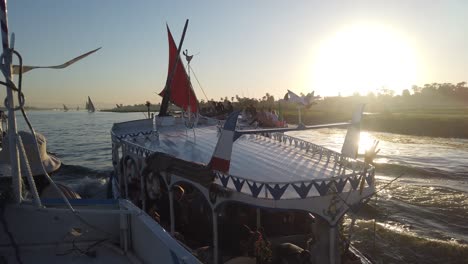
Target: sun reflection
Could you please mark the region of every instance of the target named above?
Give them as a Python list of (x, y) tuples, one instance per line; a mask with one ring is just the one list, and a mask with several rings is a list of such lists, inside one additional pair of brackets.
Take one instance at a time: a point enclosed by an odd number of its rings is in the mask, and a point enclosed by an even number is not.
[(367, 132), (361, 132), (360, 135), (359, 149), (359, 153), (361, 153), (363, 154), (372, 147), (375, 139), (375, 137), (374, 137)]

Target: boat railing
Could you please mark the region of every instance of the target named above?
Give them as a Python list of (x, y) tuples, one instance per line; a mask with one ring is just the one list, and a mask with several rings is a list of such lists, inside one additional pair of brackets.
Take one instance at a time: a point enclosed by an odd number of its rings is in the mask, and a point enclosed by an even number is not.
[[(249, 193), (256, 198), (272, 199), (279, 200), (287, 192), (286, 199), (303, 199), (316, 196), (325, 196), (331, 193), (340, 193), (366, 187), (365, 185), (360, 187), (361, 182), (367, 183), (368, 187), (374, 187), (375, 168), (372, 166), (361, 161), (349, 158), (344, 156), (340, 153), (315, 144), (310, 142), (280, 133), (264, 133), (251, 135), (255, 137), (262, 137), (266, 139), (274, 140), (284, 144), (288, 144), (296, 148), (311, 154), (312, 156), (319, 155), (319, 160), (326, 158), (327, 165), (333, 159), (334, 164), (331, 172), (327, 172), (328, 176), (324, 177), (314, 177), (313, 179), (283, 182), (273, 182), (254, 180), (237, 176), (216, 172), (219, 182), (226, 188), (234, 188), (237, 192)], [(248, 187), (244, 187), (246, 182)]]
[(361, 188), (374, 187), (374, 170), (370, 170), (365, 172), (356, 172), (350, 175), (337, 176), (329, 178), (314, 179), (310, 180), (286, 182), (272, 182), (253, 180), (237, 176), (225, 174), (220, 172), (215, 172), (220, 184), (226, 188), (233, 189), (238, 192), (249, 194), (255, 198), (272, 199), (276, 200), (295, 199), (304, 199), (314, 197), (326, 196), (332, 194), (338, 194), (360, 190), (362, 182), (368, 183)]
[(153, 130), (143, 130), (145, 131), (140, 131), (132, 133), (122, 134), (123, 135), (118, 135), (112, 131), (111, 130), (111, 135), (114, 140), (114, 138), (117, 139), (119, 141), (123, 140), (127, 138), (134, 138), (141, 135), (148, 136), (146, 135), (151, 135), (153, 132)]
[(319, 145), (310, 142), (291, 136), (287, 135), (283, 133), (276, 132), (274, 133), (265, 133), (253, 134), (253, 136), (259, 137), (263, 137), (267, 139), (272, 139), (281, 143), (288, 144), (291, 146), (304, 151), (313, 155), (319, 155), (319, 161), (324, 157), (328, 160), (325, 161), (328, 162), (333, 158), (333, 161), (343, 166), (356, 170), (361, 171), (365, 169), (365, 168), (369, 169), (373, 168), (370, 165), (358, 160), (347, 157), (337, 152)]
[[(342, 154), (319, 145), (294, 137), (280, 133), (262, 133), (249, 135), (251, 136), (268, 138), (285, 144), (289, 143), (289, 145), (313, 155), (319, 155), (319, 161), (324, 157), (328, 160), (325, 161), (328, 162), (333, 158), (334, 162), (340, 165), (340, 168), (345, 167), (354, 171), (362, 171), (365, 169), (369, 170), (373, 167), (361, 161), (344, 156)], [(145, 147), (131, 142), (132, 137), (134, 139), (139, 136), (148, 136), (152, 134), (154, 130), (143, 130), (119, 135), (113, 131), (111, 131), (111, 135), (114, 142), (123, 141), (136, 147), (142, 149), (146, 149)], [(139, 151), (144, 153), (147, 151)], [(151, 152), (148, 148), (147, 150)]]

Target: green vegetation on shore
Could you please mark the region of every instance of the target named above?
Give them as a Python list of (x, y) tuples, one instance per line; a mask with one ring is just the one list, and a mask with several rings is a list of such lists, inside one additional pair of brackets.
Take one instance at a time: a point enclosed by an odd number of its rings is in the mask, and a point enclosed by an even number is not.
[[(392, 90), (382, 89), (376, 94), (371, 93), (365, 96), (356, 94), (348, 97), (326, 97), (308, 109), (302, 109), (302, 121), (307, 125), (349, 121), (353, 110), (358, 104), (366, 104), (362, 126), (364, 130), (424, 136), (443, 137), (468, 138), (468, 88), (465, 82), (455, 84), (446, 83), (440, 84), (436, 83), (423, 85), (423, 87), (413, 86), (411, 94), (409, 90), (404, 90), (401, 95), (395, 95)], [(236, 96), (231, 98), (234, 108), (241, 110), (251, 104), (259, 110), (275, 109), (289, 124), (297, 123), (298, 119), (297, 105), (282, 100), (276, 101), (272, 95), (267, 94), (260, 99), (250, 98)], [(124, 106), (104, 111), (121, 112), (148, 112), (145, 104), (130, 106)], [(151, 105), (151, 111), (155, 112), (159, 110), (159, 105)], [(200, 107), (210, 107), (209, 103), (201, 100)], [(171, 110), (179, 110), (174, 105)], [(225, 102), (228, 97), (220, 99)]]
[[(405, 112), (385, 113), (365, 113), (362, 123), (362, 129), (368, 131), (373, 131), (394, 133), (412, 135), (436, 137), (457, 138), (468, 138), (468, 113), (450, 114), (442, 113), (446, 110), (439, 109), (441, 113), (435, 111), (432, 113)], [(309, 125), (348, 121), (351, 117), (351, 112), (342, 113), (344, 112), (311, 111), (302, 114), (302, 119), (304, 123)], [(297, 123), (298, 118), (297, 111), (284, 113), (285, 120), (289, 123)], [(464, 110), (467, 111), (466, 107)]]

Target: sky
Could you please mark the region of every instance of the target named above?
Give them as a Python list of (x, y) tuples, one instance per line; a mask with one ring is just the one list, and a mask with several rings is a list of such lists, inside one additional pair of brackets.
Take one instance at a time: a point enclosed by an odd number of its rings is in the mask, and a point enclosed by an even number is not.
[[(16, 35), (15, 47), (22, 55), (25, 65), (51, 65), (60, 64), (89, 50), (102, 47), (98, 52), (63, 70), (38, 69), (24, 75), (23, 85), (27, 106), (60, 107), (63, 103), (72, 107), (83, 106), (88, 95), (92, 98), (97, 108), (104, 108), (119, 104), (140, 104), (148, 100), (154, 104), (162, 101), (157, 94), (164, 86), (167, 73), (168, 48), (166, 28), (168, 24), (178, 44), (186, 18), (190, 20), (183, 48), (196, 55), (191, 65), (208, 98), (241, 96), (261, 98), (266, 92), (280, 98), (289, 90), (298, 93), (308, 93), (312, 91), (323, 96), (350, 95), (356, 92), (363, 94), (370, 92), (378, 93), (383, 87), (393, 89), (398, 93), (414, 84), (422, 86), (426, 83), (468, 81), (468, 18), (468, 1), (308, 1), (247, 1), (154, 1), (86, 0), (74, 1), (52, 0), (8, 1), (9, 30)], [(192, 84), (199, 99), (206, 99), (197, 83)], [(2, 90), (0, 96), (6, 96)]]

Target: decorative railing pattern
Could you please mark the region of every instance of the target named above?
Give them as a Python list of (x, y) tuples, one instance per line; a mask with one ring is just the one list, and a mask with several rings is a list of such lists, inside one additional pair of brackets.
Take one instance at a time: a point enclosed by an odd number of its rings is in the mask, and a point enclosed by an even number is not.
[[(354, 172), (353, 174), (325, 179), (316, 179), (305, 181), (275, 183), (253, 180), (231, 175), (224, 174), (220, 172), (216, 172), (219, 182), (223, 187), (232, 189), (244, 193), (249, 194), (256, 198), (261, 198), (278, 200), (282, 199), (304, 199), (309, 197), (324, 196), (334, 193), (341, 193), (351, 191), (357, 191), (360, 187), (365, 188), (374, 186), (374, 168), (364, 172)], [(359, 184), (364, 180), (364, 185)]]
[(123, 146), (123, 147), (125, 154), (132, 154), (145, 158), (152, 154), (154, 152), (146, 148), (135, 143), (130, 142), (128, 141), (124, 141)]
[(121, 135), (116, 135), (113, 133), (112, 132), (112, 137), (114, 137), (119, 140), (122, 140), (126, 138), (136, 138), (138, 136), (143, 135), (145, 136), (150, 135), (154, 132), (151, 130), (147, 131), (141, 131), (134, 133), (129, 133)]
[(356, 171), (363, 171), (367, 165), (369, 170), (370, 166), (365, 164), (361, 161), (352, 159), (348, 157), (342, 155), (342, 154), (324, 147), (304, 140), (280, 133), (260, 133), (249, 135), (252, 137), (268, 139), (277, 141), (280, 143), (287, 144), (293, 147), (304, 151), (310, 154), (314, 157), (315, 155), (319, 155), (318, 159), (320, 160), (325, 156), (327, 164), (332, 158), (334, 162), (342, 167)]

